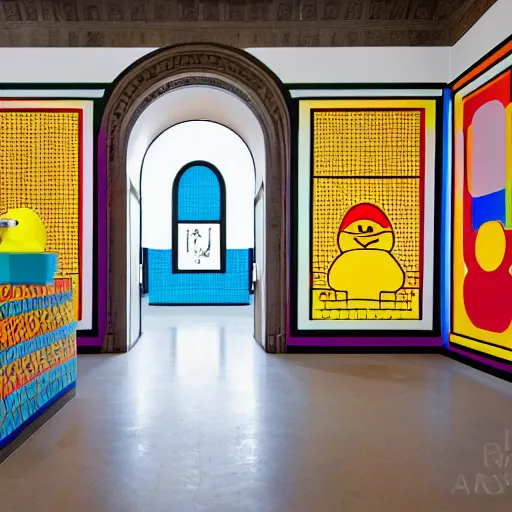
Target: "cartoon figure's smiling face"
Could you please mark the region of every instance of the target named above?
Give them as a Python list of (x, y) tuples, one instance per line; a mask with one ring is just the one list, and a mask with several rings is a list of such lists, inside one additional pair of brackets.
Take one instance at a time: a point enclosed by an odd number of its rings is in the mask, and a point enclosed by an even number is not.
[(363, 203), (350, 209), (345, 216), (340, 227), (340, 231), (338, 237), (338, 244), (342, 253), (354, 250), (380, 250), (391, 252), (395, 242), (393, 230), (390, 222), (386, 215), (377, 206), (367, 203)]

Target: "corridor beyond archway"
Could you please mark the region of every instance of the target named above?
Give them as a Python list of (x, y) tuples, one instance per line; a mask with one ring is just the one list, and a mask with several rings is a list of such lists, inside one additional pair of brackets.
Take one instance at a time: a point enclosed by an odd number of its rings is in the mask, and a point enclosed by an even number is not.
[[(256, 225), (261, 222), (264, 241), (263, 263), (256, 287), (256, 321), (255, 338), (269, 352), (285, 351), (286, 332), (287, 277), (286, 264), (286, 183), (289, 177), (290, 153), (290, 130), (286, 94), (276, 75), (245, 52), (214, 44), (191, 44), (163, 49), (141, 59), (116, 81), (105, 111), (103, 127), (108, 133), (107, 141), (106, 162), (110, 184), (108, 217), (110, 230), (107, 329), (103, 351), (127, 351), (134, 337), (130, 332), (134, 327), (131, 317), (134, 303), (133, 296), (137, 296), (138, 268), (133, 257), (127, 257), (126, 247), (130, 247), (128, 254), (133, 255), (134, 242), (137, 238), (136, 233), (129, 233), (127, 220), (137, 213), (137, 193), (131, 194), (133, 184), (129, 183), (130, 170), (127, 166), (128, 142), (138, 120), (152, 103), (172, 91), (191, 86), (205, 86), (228, 92), (250, 107), (262, 130), (265, 150), (265, 169), (262, 182), (256, 194)], [(267, 287), (266, 282), (271, 282), (273, 287)], [(126, 202), (130, 194), (135, 197)]]

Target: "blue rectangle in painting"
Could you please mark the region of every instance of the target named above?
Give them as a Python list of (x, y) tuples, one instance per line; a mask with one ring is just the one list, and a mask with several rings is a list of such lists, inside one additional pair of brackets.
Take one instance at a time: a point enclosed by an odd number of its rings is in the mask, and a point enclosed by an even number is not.
[(472, 197), (471, 203), (472, 219), (472, 226), (474, 231), (477, 232), (482, 225), (490, 221), (500, 221), (504, 227), (506, 224), (506, 194), (505, 190), (500, 190), (493, 193), (479, 197)]

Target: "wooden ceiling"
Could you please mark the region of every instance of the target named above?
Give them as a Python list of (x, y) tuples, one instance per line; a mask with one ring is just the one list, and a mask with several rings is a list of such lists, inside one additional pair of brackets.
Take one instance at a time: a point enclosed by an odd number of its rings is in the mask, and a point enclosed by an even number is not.
[(138, 46), (159, 47), (183, 42), (200, 41), (213, 41), (239, 47), (328, 46), (432, 46), (453, 45), (497, 0), (71, 0), (0, 0), (0, 46), (38, 46), (77, 47), (81, 46), (118, 47)]

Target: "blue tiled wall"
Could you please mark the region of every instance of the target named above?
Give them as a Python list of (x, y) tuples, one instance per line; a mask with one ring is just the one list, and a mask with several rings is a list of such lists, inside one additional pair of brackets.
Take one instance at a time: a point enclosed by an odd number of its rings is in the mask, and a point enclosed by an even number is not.
[(226, 250), (226, 274), (188, 274), (184, 273), (172, 274), (172, 250), (162, 250), (148, 249), (148, 257), (149, 303), (154, 305), (159, 304), (248, 304), (250, 300), (249, 285), (250, 249)]
[(219, 180), (213, 171), (203, 165), (199, 165), (190, 168), (184, 172), (179, 181), (178, 196), (178, 221), (221, 221), (221, 188)]

